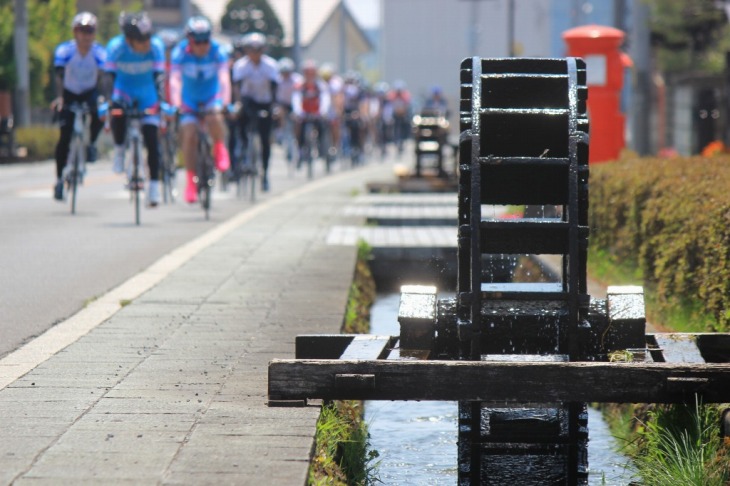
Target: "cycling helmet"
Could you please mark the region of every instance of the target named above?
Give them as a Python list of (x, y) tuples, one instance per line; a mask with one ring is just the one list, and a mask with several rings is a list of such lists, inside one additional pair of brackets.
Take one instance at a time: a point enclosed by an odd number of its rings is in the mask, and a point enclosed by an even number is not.
[(122, 12), (120, 16), (120, 25), (125, 37), (134, 40), (141, 41), (145, 41), (151, 38), (152, 32), (152, 23), (146, 12), (130, 13), (126, 13)]
[(282, 57), (278, 62), (279, 71), (282, 73), (290, 73), (294, 71), (295, 67), (293, 60), (289, 58), (285, 57)]
[(402, 80), (396, 80), (395, 82), (394, 80), (393, 86), (394, 90), (398, 91), (402, 91), (406, 89), (406, 83)]
[(262, 33), (258, 32), (254, 32), (247, 34), (243, 37), (242, 41), (244, 48), (248, 49), (257, 50), (262, 50), (267, 46), (266, 37)]
[(319, 74), (325, 81), (329, 81), (331, 79), (335, 72), (334, 66), (330, 63), (326, 63), (321, 66)]
[(185, 31), (186, 36), (197, 42), (204, 42), (210, 40), (212, 28), (210, 21), (205, 16), (192, 16), (186, 24)]
[(312, 59), (306, 59), (302, 64), (302, 73), (317, 73), (318, 65), (316, 61)]
[(93, 14), (89, 12), (80, 12), (73, 18), (72, 25), (73, 29), (82, 28), (92, 30), (96, 30), (97, 22), (97, 17)]

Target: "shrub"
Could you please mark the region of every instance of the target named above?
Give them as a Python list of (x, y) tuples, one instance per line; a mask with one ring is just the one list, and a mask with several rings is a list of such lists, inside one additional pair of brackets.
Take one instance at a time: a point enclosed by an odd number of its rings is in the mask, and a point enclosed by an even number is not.
[(15, 129), (15, 142), (17, 147), (25, 147), (27, 150), (27, 158), (33, 160), (43, 160), (53, 158), (55, 153), (55, 147), (59, 137), (59, 130), (57, 126), (43, 125), (32, 125), (27, 127), (20, 127)]
[(713, 319), (712, 330), (730, 329), (730, 190), (730, 156), (724, 155), (710, 159), (698, 157), (665, 159), (651, 158), (634, 158), (591, 167), (589, 219), (592, 249), (605, 252), (611, 258), (638, 267), (647, 287), (652, 290), (660, 310), (688, 304)]

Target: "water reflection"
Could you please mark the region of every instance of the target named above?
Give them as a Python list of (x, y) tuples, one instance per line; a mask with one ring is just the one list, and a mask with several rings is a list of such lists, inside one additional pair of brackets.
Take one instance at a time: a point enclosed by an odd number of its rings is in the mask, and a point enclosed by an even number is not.
[[(367, 401), (365, 407), (365, 416), (370, 428), (372, 447), (380, 453), (380, 479), (387, 485), (455, 485), (457, 480), (457, 418), (458, 410), (456, 402), (395, 402)], [(627, 459), (616, 451), (620, 446), (611, 434), (599, 411), (589, 408), (589, 462), (590, 466), (589, 481), (590, 486), (628, 486), (631, 482), (631, 471), (626, 469)], [(399, 335), (397, 316), (399, 301), (399, 294), (388, 294), (379, 296), (371, 312), (371, 330), (372, 334)]]

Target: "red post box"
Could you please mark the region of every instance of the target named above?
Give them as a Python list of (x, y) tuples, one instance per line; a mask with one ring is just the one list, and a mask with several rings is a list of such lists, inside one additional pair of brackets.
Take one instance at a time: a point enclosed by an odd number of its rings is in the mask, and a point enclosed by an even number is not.
[(608, 26), (586, 25), (567, 30), (562, 35), (568, 47), (568, 56), (584, 58), (587, 66), (588, 110), (590, 122), (590, 147), (589, 162), (600, 162), (617, 159), (625, 144), (624, 130), (625, 118), (620, 109), (621, 90), (623, 85), (624, 69), (631, 62), (627, 55), (619, 50), (625, 36), (623, 31)]

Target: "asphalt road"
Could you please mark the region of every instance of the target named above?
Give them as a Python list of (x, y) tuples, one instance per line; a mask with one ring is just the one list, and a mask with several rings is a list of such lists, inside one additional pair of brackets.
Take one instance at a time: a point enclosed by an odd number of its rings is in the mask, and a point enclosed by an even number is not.
[[(55, 169), (52, 162), (0, 165), (0, 345), (0, 358), (24, 343), (77, 312), (88, 302), (115, 287), (179, 246), (193, 239), (240, 212), (251, 209), (254, 203), (236, 198), (234, 189), (225, 193), (218, 190), (214, 192), (210, 220), (205, 220), (203, 211), (199, 204), (190, 205), (180, 201), (153, 209), (143, 208), (140, 227), (135, 225), (133, 205), (124, 187), (124, 176), (112, 174), (110, 161), (105, 159), (89, 166), (84, 186), (80, 188), (77, 204), (77, 214), (71, 216), (69, 204), (52, 200), (52, 187), (55, 177)], [(291, 173), (276, 150), (271, 162), (271, 192), (259, 195), (259, 202), (307, 182), (304, 171)], [(324, 176), (323, 166), (316, 166), (315, 178)], [(183, 175), (180, 171), (177, 184), (182, 189)]]

